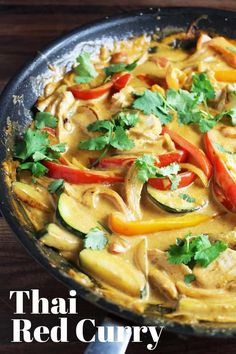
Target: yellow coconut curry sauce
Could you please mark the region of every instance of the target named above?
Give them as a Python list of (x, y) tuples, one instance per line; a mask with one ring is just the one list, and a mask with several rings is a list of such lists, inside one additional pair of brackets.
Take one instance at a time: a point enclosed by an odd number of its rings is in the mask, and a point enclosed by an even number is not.
[(38, 98), (36, 105), (38, 111), (31, 125), (16, 143), (13, 161), (9, 162), (12, 170), (12, 191), (21, 204), (36, 230), (42, 233), (40, 240), (43, 244), (56, 250), (78, 268), (78, 272), (71, 271), (70, 275), (86, 286), (96, 285), (98, 291), (111, 300), (141, 313), (154, 304), (167, 309), (167, 317), (190, 322), (207, 321), (236, 322), (236, 231), (235, 226), (236, 190), (236, 45), (234, 41), (218, 36), (212, 37), (206, 33), (191, 30), (186, 33), (180, 33), (166, 37), (160, 41), (148, 36), (144, 36), (115, 43), (112, 50), (102, 47), (98, 56), (81, 52), (73, 68), (58, 81), (52, 80), (46, 85), (43, 96)]

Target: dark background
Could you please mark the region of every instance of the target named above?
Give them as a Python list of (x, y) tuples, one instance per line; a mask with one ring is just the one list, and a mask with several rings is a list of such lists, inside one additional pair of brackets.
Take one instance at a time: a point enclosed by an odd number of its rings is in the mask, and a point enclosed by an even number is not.
[[(0, 93), (8, 81), (20, 67), (26, 61), (50, 41), (69, 30), (103, 17), (143, 8), (147, 6), (153, 7), (164, 6), (204, 6), (220, 8), (230, 10), (236, 10), (236, 0), (201, 0), (197, 1), (189, 0), (102, 0), (98, 1), (86, 0), (82, 1), (68, 0), (38, 0), (6, 1), (0, 0)], [(14, 301), (9, 301), (9, 290), (28, 290), (32, 288), (39, 288), (41, 296), (51, 298), (60, 296), (67, 298), (68, 294), (67, 288), (49, 275), (44, 269), (33, 260), (18, 242), (3, 219), (0, 216), (0, 354), (20, 353), (29, 354), (35, 353), (52, 354), (82, 354), (87, 345), (76, 341), (72, 334), (70, 344), (64, 344), (44, 343), (16, 344), (10, 343), (12, 334), (12, 322), (14, 307)], [(171, 333), (164, 332), (161, 337), (160, 342), (155, 352), (163, 354), (206, 354), (226, 353), (231, 354), (235, 353), (235, 340), (227, 340), (179, 337)], [(69, 324), (72, 333), (77, 322), (84, 318), (95, 318), (98, 325), (106, 313), (79, 298), (78, 303), (79, 316), (69, 316)], [(51, 315), (25, 316), (32, 321), (34, 327), (38, 325), (57, 325), (57, 316)], [(137, 344), (130, 344), (126, 354), (143, 353), (152, 353), (145, 348), (151, 338), (143, 336), (144, 342)], [(30, 313), (30, 306), (26, 308)]]

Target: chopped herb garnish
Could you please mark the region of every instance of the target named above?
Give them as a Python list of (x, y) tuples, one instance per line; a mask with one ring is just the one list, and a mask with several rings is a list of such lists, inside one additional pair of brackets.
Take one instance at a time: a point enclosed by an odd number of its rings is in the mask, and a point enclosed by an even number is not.
[(38, 161), (46, 160), (51, 161), (56, 159), (60, 157), (60, 153), (65, 151), (65, 144), (61, 143), (62, 144), (50, 145), (48, 137), (48, 133), (44, 131), (37, 130), (30, 128), (28, 128), (25, 133), (22, 141), (17, 142), (15, 145), (14, 157), (23, 161), (18, 167), (19, 170), (27, 169), (31, 170), (33, 176), (38, 177), (47, 173), (48, 169), (41, 163)]
[(64, 180), (62, 179), (58, 179), (52, 182), (48, 185), (48, 191), (53, 194), (53, 193), (57, 193), (55, 194), (60, 195), (62, 192), (64, 188)]
[(195, 198), (190, 196), (190, 195), (185, 193), (181, 193), (180, 196), (182, 199), (190, 203), (193, 203), (197, 200)]
[(44, 127), (56, 128), (58, 123), (58, 122), (57, 118), (52, 115), (51, 113), (47, 112), (37, 112), (34, 119), (36, 128), (39, 129), (46, 128)]
[(138, 169), (137, 177), (143, 182), (146, 182), (149, 178), (160, 177), (158, 178), (168, 177), (170, 180), (172, 184), (171, 189), (173, 190), (177, 188), (180, 181), (180, 177), (176, 174), (180, 171), (180, 166), (176, 163), (172, 163), (164, 167), (159, 167), (155, 166), (155, 162), (156, 160), (154, 156), (147, 154), (145, 154), (141, 157), (137, 158), (135, 162), (135, 165)]
[(99, 151), (111, 146), (119, 150), (131, 150), (134, 146), (134, 142), (127, 136), (126, 129), (134, 126), (138, 121), (138, 113), (130, 111), (125, 111), (117, 114), (110, 120), (103, 120), (97, 121), (87, 126), (88, 131), (100, 132), (102, 135), (82, 141), (79, 144), (78, 148), (84, 150), (99, 150)]
[(103, 231), (96, 227), (94, 229), (93, 227), (85, 237), (84, 240), (84, 246), (85, 248), (89, 248), (93, 250), (99, 250), (104, 249), (108, 242), (108, 239)]
[(113, 64), (112, 64), (104, 69), (106, 76), (110, 76), (114, 73), (122, 72), (123, 71), (127, 71), (129, 72), (135, 69), (137, 65), (138, 60), (137, 60), (132, 63), (128, 64), (123, 63)]
[(195, 93), (198, 97), (198, 102), (200, 103), (204, 102), (205, 103), (208, 101), (206, 100), (214, 99), (215, 97), (215, 92), (214, 88), (211, 83), (206, 73), (197, 73), (193, 75), (193, 81), (192, 85), (191, 92)]
[(142, 289), (140, 291), (140, 297), (143, 301), (147, 296), (147, 282)]
[(176, 240), (176, 244), (170, 246), (167, 252), (168, 256), (168, 261), (173, 264), (180, 264), (182, 263), (188, 265), (192, 265), (196, 264), (203, 267), (207, 267), (211, 263), (225, 250), (226, 250), (227, 246), (223, 241), (216, 241), (215, 243), (211, 243), (207, 234), (202, 234), (196, 235), (188, 234), (183, 240), (179, 239)]
[(146, 115), (153, 114), (159, 118), (162, 124), (166, 124), (172, 121), (173, 117), (172, 116), (169, 112), (169, 109), (168, 104), (166, 100), (161, 94), (157, 92), (153, 92), (147, 89), (146, 89), (142, 95), (137, 97), (133, 103), (132, 107), (141, 111)]
[(83, 53), (76, 59), (78, 64), (74, 69), (75, 73), (77, 74), (75, 77), (75, 81), (80, 84), (81, 83), (88, 83), (92, 81), (97, 75), (95, 68), (90, 59), (90, 54), (85, 52), (86, 53)]
[(196, 278), (194, 274), (187, 274), (184, 276), (184, 280), (185, 284), (189, 285), (190, 284), (194, 281), (196, 280)]

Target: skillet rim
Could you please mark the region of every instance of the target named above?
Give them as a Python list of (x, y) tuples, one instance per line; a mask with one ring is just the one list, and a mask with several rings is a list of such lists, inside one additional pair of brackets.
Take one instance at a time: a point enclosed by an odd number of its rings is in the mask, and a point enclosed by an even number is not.
[[(146, 325), (165, 326), (165, 330), (187, 335), (229, 338), (236, 338), (236, 328), (226, 328), (220, 327), (195, 325), (172, 321), (162, 317), (154, 319), (134, 312), (112, 302), (99, 295), (95, 294), (81, 285), (65, 274), (58, 268), (53, 267), (48, 259), (40, 252), (34, 239), (29, 237), (26, 231), (20, 224), (20, 222), (14, 214), (8, 198), (8, 188), (5, 182), (5, 176), (1, 167), (0, 174), (0, 185), (3, 191), (1, 196), (0, 205), (1, 212), (11, 229), (15, 234), (17, 238), (23, 245), (30, 255), (52, 275), (58, 280), (68, 287), (76, 290), (79, 296), (105, 311), (122, 318), (140, 325)], [(199, 7), (158, 7), (156, 8), (140, 8), (140, 10), (128, 12), (117, 16), (108, 16), (104, 19), (100, 19), (79, 27), (71, 31), (51, 42), (38, 54), (26, 62), (26, 63), (13, 77), (2, 92), (0, 98), (0, 118), (2, 115), (2, 108), (9, 103), (9, 96), (13, 95), (18, 85), (29, 75), (29, 71), (33, 72), (43, 60), (42, 56), (48, 56), (59, 49), (62, 44), (66, 42), (67, 39), (71, 39), (80, 33), (88, 34), (95, 31), (98, 28), (103, 31), (111, 25), (125, 23), (129, 20), (134, 23), (137, 18), (141, 16), (150, 16), (151, 18), (155, 15), (161, 16), (168, 15), (173, 16), (173, 14), (186, 12), (186, 14), (196, 14), (196, 16), (204, 13), (210, 16), (215, 15), (222, 17), (236, 19), (236, 11), (220, 10), (215, 8)], [(0, 144), (4, 151), (0, 147), (0, 165), (4, 161), (6, 147), (2, 141)], [(0, 126), (6, 129), (7, 123), (7, 118), (4, 122), (0, 121)], [(0, 136), (2, 140), (5, 136)], [(1, 128), (0, 134), (3, 134)]]

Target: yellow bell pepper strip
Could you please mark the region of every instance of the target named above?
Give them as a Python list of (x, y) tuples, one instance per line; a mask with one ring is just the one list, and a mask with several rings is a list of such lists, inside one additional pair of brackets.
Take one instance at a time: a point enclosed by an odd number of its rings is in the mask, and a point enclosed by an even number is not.
[(213, 216), (208, 214), (196, 214), (186, 215), (178, 217), (162, 217), (155, 219), (148, 220), (142, 221), (130, 221), (124, 220), (118, 213), (110, 214), (108, 222), (109, 226), (113, 232), (124, 235), (129, 236), (143, 235), (156, 232), (168, 230), (173, 230), (178, 229), (195, 226), (206, 221), (210, 220)]
[(221, 70), (215, 71), (215, 79), (220, 82), (223, 82), (236, 83), (236, 70), (232, 69), (228, 70)]

